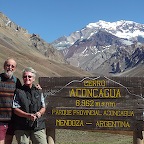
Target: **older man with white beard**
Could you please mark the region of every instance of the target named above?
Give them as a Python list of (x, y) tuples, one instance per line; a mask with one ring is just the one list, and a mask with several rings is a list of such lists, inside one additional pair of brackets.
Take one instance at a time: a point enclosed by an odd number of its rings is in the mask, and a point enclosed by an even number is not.
[(14, 132), (12, 121), (13, 121), (11, 116), (12, 112), (12, 102), (15, 88), (21, 88), (22, 85), (19, 79), (14, 76), (13, 73), (15, 72), (17, 63), (16, 62), (13, 58), (8, 58), (4, 63), (4, 72), (0, 74), (0, 144), (11, 144), (13, 138)]

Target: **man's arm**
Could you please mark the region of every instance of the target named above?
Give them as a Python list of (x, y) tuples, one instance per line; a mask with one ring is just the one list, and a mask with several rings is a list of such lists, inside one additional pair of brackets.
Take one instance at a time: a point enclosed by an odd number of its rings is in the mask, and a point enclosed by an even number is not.
[(37, 115), (33, 114), (27, 113), (18, 108), (14, 108), (14, 113), (20, 117), (23, 117), (29, 119), (33, 121), (35, 121), (37, 117), (35, 116)]

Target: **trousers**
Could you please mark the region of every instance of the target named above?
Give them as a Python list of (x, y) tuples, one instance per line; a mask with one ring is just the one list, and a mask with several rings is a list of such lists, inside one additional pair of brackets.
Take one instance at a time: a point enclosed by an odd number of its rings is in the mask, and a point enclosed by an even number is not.
[(18, 144), (29, 144), (31, 139), (32, 144), (47, 144), (46, 132), (45, 129), (43, 129), (41, 130), (36, 131), (32, 130), (16, 130), (15, 133), (16, 141), (17, 139)]

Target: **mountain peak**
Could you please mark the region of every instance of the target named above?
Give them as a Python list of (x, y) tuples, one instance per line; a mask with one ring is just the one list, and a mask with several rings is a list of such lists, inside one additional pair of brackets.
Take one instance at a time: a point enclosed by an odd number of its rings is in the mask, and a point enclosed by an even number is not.
[(56, 41), (59, 43), (55, 43), (55, 47), (60, 48), (63, 53), (64, 54), (67, 61), (72, 65), (80, 68), (94, 73), (113, 74), (120, 73), (137, 66), (138, 65), (143, 65), (144, 61), (144, 57), (143, 49), (139, 51), (137, 49), (141, 48), (144, 43), (144, 25), (131, 21), (122, 20), (114, 22), (107, 22), (102, 20), (98, 20), (100, 21), (94, 23), (90, 23), (80, 30), (75, 32), (74, 32), (67, 37), (66, 37), (64, 41)]
[(130, 40), (134, 40), (134, 38), (137, 42), (137, 37), (141, 37), (144, 38), (144, 24), (141, 24), (131, 21), (122, 20), (114, 22), (107, 22), (102, 20), (98, 20), (100, 21), (94, 23), (90, 23), (80, 30), (72, 33), (62, 41), (60, 39), (60, 41), (58, 40), (53, 43), (52, 44), (58, 49), (62, 49), (67, 48), (74, 44), (77, 40), (89, 39), (90, 38), (94, 35), (100, 30), (106, 31), (107, 32), (111, 34), (116, 36), (117, 37)]

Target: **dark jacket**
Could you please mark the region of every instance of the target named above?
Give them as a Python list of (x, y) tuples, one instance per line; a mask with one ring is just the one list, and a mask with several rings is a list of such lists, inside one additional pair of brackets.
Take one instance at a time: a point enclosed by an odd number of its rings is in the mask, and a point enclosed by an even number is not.
[[(39, 111), (42, 107), (41, 98), (41, 94), (40, 90), (39, 90), (33, 85), (31, 89), (28, 87), (24, 85), (23, 84), (22, 89), (16, 89), (15, 93), (16, 97), (16, 100), (18, 100), (21, 107), (19, 108), (22, 110), (28, 113), (35, 113)], [(27, 119), (27, 118), (16, 116), (18, 115), (14, 115), (15, 127), (16, 130), (39, 130), (45, 128), (45, 120), (43, 116), (42, 115), (39, 119), (38, 117), (35, 122), (31, 122), (33, 121)]]

